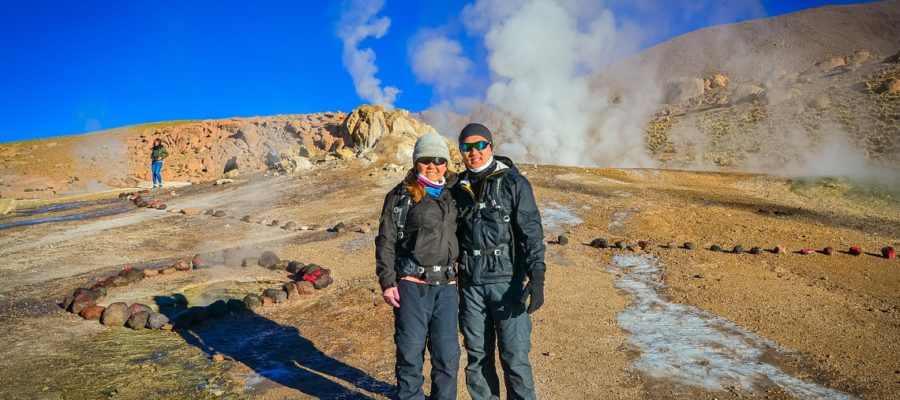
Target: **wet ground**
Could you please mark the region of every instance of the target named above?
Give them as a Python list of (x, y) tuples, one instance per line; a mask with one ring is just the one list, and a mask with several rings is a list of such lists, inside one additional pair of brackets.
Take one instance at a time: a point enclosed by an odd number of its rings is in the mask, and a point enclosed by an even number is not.
[[(403, 174), (323, 166), (299, 176), (246, 176), (227, 186), (202, 185), (149, 192), (146, 197), (200, 212), (189, 215), (139, 208), (116, 198), (76, 199), (19, 210), (0, 224), (19, 224), (0, 229), (0, 277), (5, 281), (0, 296), (0, 399), (174, 398), (387, 398), (393, 384), (392, 311), (382, 303), (373, 274), (374, 240), (382, 198)], [(548, 244), (547, 302), (535, 315), (532, 356), (538, 392), (544, 398), (893, 398), (900, 390), (898, 374), (900, 263), (872, 256), (737, 255), (703, 250), (711, 244), (784, 244), (790, 247), (858, 244), (867, 249), (900, 242), (897, 230), (874, 234), (864, 223), (900, 224), (900, 214), (883, 215), (800, 197), (775, 178), (708, 174), (528, 167), (544, 220), (547, 242), (561, 234), (570, 237), (569, 245)], [(108, 328), (62, 311), (57, 303), (75, 287), (85, 286), (127, 267), (155, 268), (198, 253), (252, 257), (271, 249), (283, 258), (330, 267), (337, 282), (320, 294), (251, 313), (236, 313), (176, 332)], [(241, 267), (218, 261), (209, 269), (146, 278), (137, 284), (112, 289), (100, 304), (141, 302), (174, 316), (187, 306), (171, 299), (185, 299), (188, 307), (241, 297), (291, 280), (289, 274), (253, 266)], [(655, 244), (645, 253), (587, 247), (595, 237)], [(762, 215), (755, 210), (800, 207), (805, 211), (789, 216)], [(659, 248), (668, 241), (695, 241), (696, 251)], [(280, 220), (278, 227), (240, 221), (244, 214)], [(300, 231), (280, 228), (288, 221), (321, 229)], [(325, 230), (339, 221), (349, 228), (338, 233)], [(225, 210), (225, 217), (207, 216), (203, 210)], [(461, 370), (460, 398), (466, 398)]]

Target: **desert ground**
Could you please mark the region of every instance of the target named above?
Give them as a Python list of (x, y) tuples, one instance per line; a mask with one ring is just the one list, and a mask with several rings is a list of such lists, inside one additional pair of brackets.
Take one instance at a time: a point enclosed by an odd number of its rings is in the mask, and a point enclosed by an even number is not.
[[(374, 167), (359, 159), (322, 161), (315, 168), (296, 174), (248, 173), (223, 186), (208, 182), (149, 191), (141, 196), (167, 204), (168, 211), (137, 207), (117, 195), (131, 189), (23, 202), (0, 220), (0, 275), (5, 283), (0, 290), (0, 397), (12, 399), (175, 398), (389, 398), (393, 383), (392, 310), (382, 302), (374, 275), (374, 239), (383, 196), (405, 173)], [(896, 398), (900, 392), (900, 293), (900, 262), (879, 257), (882, 246), (900, 246), (900, 213), (895, 202), (874, 196), (863, 202), (820, 184), (801, 185), (776, 176), (657, 170), (572, 168), (524, 164), (519, 166), (533, 184), (545, 225), (548, 271), (546, 305), (534, 315), (532, 362), (540, 398)], [(129, 267), (158, 270), (199, 252), (213, 259), (227, 250), (252, 258), (269, 249), (282, 258), (329, 267), (336, 283), (311, 295), (246, 312), (235, 312), (181, 329), (141, 330), (106, 326), (64, 311), (60, 305), (70, 293)], [(292, 280), (286, 271), (214, 261), (210, 268), (147, 277), (128, 286), (111, 287), (99, 303), (145, 303), (157, 310), (175, 295), (184, 295), (192, 306), (205, 306), (216, 300), (238, 298)], [(786, 247), (787, 253), (731, 254), (732, 246)], [(596, 237), (632, 245), (632, 250), (589, 247)], [(838, 250), (834, 255), (794, 253), (803, 248), (823, 249), (829, 245)], [(74, 215), (71, 220), (11, 226), (15, 223)], [(695, 249), (663, 248), (668, 243), (694, 242)], [(865, 253), (856, 257), (845, 253), (850, 246), (861, 246)], [(280, 228), (290, 220), (306, 230)], [(460, 368), (460, 398), (467, 398)], [(221, 218), (205, 214), (206, 210), (225, 211)], [(256, 222), (279, 219), (277, 227)], [(714, 243), (728, 251), (708, 251)], [(636, 242), (648, 241), (643, 252)], [(569, 243), (556, 244), (562, 234)], [(329, 229), (342, 222), (345, 229)]]

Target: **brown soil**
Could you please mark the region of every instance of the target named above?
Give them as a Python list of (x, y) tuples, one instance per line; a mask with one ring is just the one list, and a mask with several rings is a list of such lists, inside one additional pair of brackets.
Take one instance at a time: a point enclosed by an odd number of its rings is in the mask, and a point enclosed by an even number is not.
[[(147, 195), (165, 200), (171, 208), (224, 209), (229, 217), (189, 216), (146, 209), (101, 218), (5, 229), (0, 241), (1, 321), (0, 398), (25, 398), (36, 392), (78, 398), (110, 396), (151, 398), (212, 398), (224, 393), (233, 398), (300, 398), (322, 396), (329, 384), (368, 396), (383, 397), (373, 381), (393, 384), (392, 314), (381, 301), (373, 274), (373, 233), (283, 230), (238, 220), (246, 213), (305, 224), (375, 227), (384, 193), (402, 177), (402, 173), (375, 170), (354, 161), (349, 166), (332, 161), (300, 175), (245, 176), (225, 187), (208, 184)], [(777, 366), (791, 375), (863, 398), (896, 398), (900, 315), (900, 263), (871, 255), (727, 254), (704, 250), (711, 244), (771, 247), (780, 243), (789, 249), (860, 246), (869, 253), (889, 244), (900, 248), (900, 210), (846, 200), (840, 197), (810, 194), (781, 179), (769, 176), (648, 170), (623, 170), (520, 166), (532, 182), (541, 207), (568, 206), (584, 223), (547, 227), (547, 240), (565, 233), (571, 241), (567, 246), (548, 245), (547, 304), (535, 314), (532, 359), (540, 398), (789, 398), (789, 394), (768, 386), (752, 392), (737, 388), (711, 392), (647, 376), (632, 368), (639, 351), (628, 344), (629, 333), (618, 325), (616, 316), (628, 306), (629, 298), (614, 285), (617, 276), (606, 271), (610, 257), (626, 250), (602, 250), (585, 246), (595, 237), (627, 241), (650, 240), (650, 252), (659, 255), (670, 300), (711, 312), (780, 345)], [(73, 288), (127, 266), (170, 263), (180, 256), (235, 247), (256, 255), (270, 248), (283, 258), (329, 266), (338, 282), (315, 297), (264, 310), (260, 316), (211, 321), (187, 334), (109, 329), (61, 311), (54, 304)], [(112, 289), (108, 298), (130, 302), (192, 290), (214, 282), (231, 282), (232, 288), (252, 291), (290, 279), (286, 274), (253, 268), (231, 270), (213, 269), (151, 278), (132, 286)], [(260, 327), (297, 333), (255, 344), (266, 360), (283, 362), (290, 376), (322, 380), (313, 387), (287, 379), (257, 379), (266, 369), (258, 361), (228, 345), (266, 336)], [(697, 243), (696, 251), (658, 248), (668, 241)], [(212, 361), (214, 352), (224, 353), (226, 361)], [(460, 373), (460, 398), (467, 398)], [(616, 211), (633, 210), (624, 220)], [(354, 369), (368, 378), (355, 381)], [(618, 218), (622, 227), (609, 226)]]

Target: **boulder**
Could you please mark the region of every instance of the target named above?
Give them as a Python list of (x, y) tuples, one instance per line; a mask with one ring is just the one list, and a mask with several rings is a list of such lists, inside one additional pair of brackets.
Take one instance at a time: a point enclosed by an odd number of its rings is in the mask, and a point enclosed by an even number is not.
[(333, 279), (330, 274), (330, 270), (322, 267), (321, 272), (317, 278), (313, 283), (314, 288), (318, 290), (324, 289), (333, 283)]
[(157, 329), (161, 329), (164, 325), (168, 323), (169, 321), (168, 317), (160, 313), (152, 312), (149, 316), (146, 324), (147, 328), (156, 330)]
[(704, 80), (697, 78), (678, 78), (667, 82), (665, 86), (665, 103), (678, 103), (704, 94), (705, 87)]
[(105, 309), (105, 307), (97, 305), (93, 305), (82, 310), (79, 315), (86, 320), (100, 321), (100, 320)]
[(101, 318), (101, 323), (106, 326), (115, 326), (120, 327), (125, 326), (125, 324), (131, 316), (127, 304), (123, 302), (117, 302), (109, 305), (104, 311)]
[(265, 268), (272, 268), (276, 266), (281, 260), (274, 252), (270, 251), (264, 251), (259, 258), (258, 263), (259, 266)]
[(138, 313), (132, 314), (126, 322), (125, 326), (135, 330), (141, 330), (146, 328), (148, 320), (149, 320), (150, 312), (146, 311), (139, 311)]
[(287, 300), (287, 293), (281, 289), (277, 289), (272, 288), (263, 290), (263, 296), (268, 297), (272, 299), (274, 303), (281, 303)]
[(256, 310), (262, 306), (262, 299), (258, 296), (253, 294), (249, 294), (244, 297), (243, 302), (245, 306), (245, 309), (252, 311)]

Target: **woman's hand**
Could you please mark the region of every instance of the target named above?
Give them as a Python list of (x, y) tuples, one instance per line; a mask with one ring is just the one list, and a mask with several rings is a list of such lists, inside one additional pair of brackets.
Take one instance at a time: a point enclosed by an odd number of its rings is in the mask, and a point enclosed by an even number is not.
[(400, 296), (397, 287), (390, 287), (385, 289), (383, 293), (383, 298), (385, 302), (395, 308), (400, 308)]

